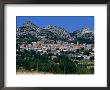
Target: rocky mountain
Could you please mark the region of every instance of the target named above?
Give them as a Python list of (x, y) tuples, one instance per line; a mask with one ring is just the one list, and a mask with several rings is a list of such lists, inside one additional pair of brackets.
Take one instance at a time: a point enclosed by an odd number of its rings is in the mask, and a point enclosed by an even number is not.
[(48, 25), (47, 27), (43, 28), (40, 27), (34, 24), (30, 21), (26, 21), (22, 26), (17, 28), (16, 33), (16, 41), (18, 42), (22, 42), (20, 43), (24, 42), (28, 43), (40, 41), (45, 41), (43, 42), (52, 41), (54, 42), (59, 41), (74, 42), (75, 44), (78, 40), (79, 42), (80, 43), (94, 43), (94, 33), (88, 28), (84, 28), (80, 30), (77, 30), (72, 33), (67, 32), (63, 27), (59, 27), (54, 25)]
[(86, 27), (88, 28), (83, 28), (79, 30), (77, 30), (72, 33), (69, 34), (74, 38), (74, 43), (77, 43), (77, 40), (80, 44), (81, 43), (93, 44), (94, 42), (94, 32), (89, 29), (91, 28)]
[(20, 27), (18, 27), (16, 33), (17, 35), (28, 34), (34, 34), (34, 35), (39, 33), (41, 29), (41, 28), (34, 24), (30, 21), (28, 21), (24, 22), (24, 24)]
[(57, 39), (63, 39), (61, 40), (65, 39), (63, 40), (69, 40), (73, 38), (70, 36), (70, 35), (64, 28), (52, 25), (48, 25), (45, 29), (51, 32), (59, 38)]

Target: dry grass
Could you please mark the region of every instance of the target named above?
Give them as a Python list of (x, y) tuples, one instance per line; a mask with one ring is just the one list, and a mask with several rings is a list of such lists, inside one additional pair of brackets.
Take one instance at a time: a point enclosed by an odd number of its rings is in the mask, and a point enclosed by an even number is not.
[(39, 72), (35, 71), (31, 72), (27, 71), (18, 71), (17, 70), (16, 75), (40, 75), (49, 74), (53, 74), (51, 73)]

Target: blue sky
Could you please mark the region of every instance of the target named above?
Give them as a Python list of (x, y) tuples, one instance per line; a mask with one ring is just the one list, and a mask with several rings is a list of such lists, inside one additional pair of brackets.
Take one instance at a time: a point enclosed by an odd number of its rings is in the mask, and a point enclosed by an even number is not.
[(32, 22), (40, 27), (46, 27), (48, 25), (54, 25), (58, 26), (63, 27), (69, 32), (73, 32), (74, 31), (85, 27), (89, 27), (93, 32), (94, 30), (94, 16), (17, 16), (16, 19), (16, 26), (18, 27), (22, 26), (25, 21), (32, 21)]

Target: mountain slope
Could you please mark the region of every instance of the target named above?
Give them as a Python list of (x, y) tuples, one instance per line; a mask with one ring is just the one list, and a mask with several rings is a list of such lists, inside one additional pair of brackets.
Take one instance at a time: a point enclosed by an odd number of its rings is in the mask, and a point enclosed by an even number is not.
[(78, 30), (75, 31), (71, 33), (67, 32), (64, 28), (52, 25), (48, 25), (47, 27), (43, 28), (40, 27), (34, 24), (30, 21), (26, 21), (22, 26), (17, 28), (16, 33), (16, 41), (21, 43), (24, 42), (28, 43), (40, 41), (44, 40), (42, 41), (46, 42), (50, 40), (52, 40), (54, 42), (59, 41), (72, 42), (77, 43), (77, 41), (80, 43), (85, 43), (90, 44), (94, 43), (94, 34), (89, 28), (85, 28)]
[(82, 28), (84, 29), (73, 31), (75, 32), (69, 34), (74, 38), (74, 43), (77, 43), (78, 42), (82, 44), (82, 43), (93, 44), (94, 42), (94, 33), (88, 28)]

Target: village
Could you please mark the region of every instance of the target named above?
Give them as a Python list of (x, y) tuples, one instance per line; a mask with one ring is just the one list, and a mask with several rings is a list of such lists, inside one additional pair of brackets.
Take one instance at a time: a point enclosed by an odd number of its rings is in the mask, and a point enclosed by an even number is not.
[(33, 50), (40, 53), (41, 55), (45, 53), (47, 54), (51, 53), (53, 58), (58, 57), (55, 55), (62, 55), (60, 54), (64, 53), (69, 57), (74, 59), (78, 58), (79, 60), (80, 58), (86, 60), (90, 60), (92, 59), (93, 61), (94, 57), (94, 45), (92, 44), (79, 44), (77, 41), (77, 44), (65, 42), (57, 42), (57, 44), (52, 44), (54, 43), (50, 44), (52, 43), (44, 43), (41, 41), (37, 41), (39, 42), (32, 42), (32, 44), (28, 44), (22, 43), (24, 44), (20, 45), (20, 49), (21, 51), (25, 49), (26, 50)]

